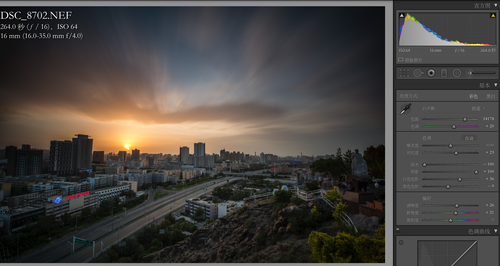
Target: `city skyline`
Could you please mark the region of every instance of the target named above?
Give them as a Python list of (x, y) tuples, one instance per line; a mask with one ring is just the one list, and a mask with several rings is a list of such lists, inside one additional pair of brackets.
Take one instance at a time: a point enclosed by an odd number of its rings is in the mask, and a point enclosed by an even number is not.
[[(117, 152), (138, 149), (143, 153), (178, 154), (180, 146), (188, 146), (192, 152), (196, 142), (206, 143), (206, 154), (218, 153), (222, 149), (250, 154), (263, 152), (284, 156), (333, 154), (339, 148), (346, 151), (384, 144), (385, 121), (384, 104), (384, 8), (362, 8), (288, 7), (272, 8), (250, 7), (214, 7), (210, 8), (192, 7), (149, 8), (70, 8), (74, 14), (68, 24), (78, 24), (85, 37), (82, 41), (44, 40), (12, 40), (5, 44), (8, 54), (3, 55), (0, 76), (0, 93), (4, 102), (0, 109), (0, 148), (30, 144), (33, 148), (50, 149), (50, 141), (71, 140), (75, 134), (90, 135), (93, 140), (93, 151)], [(366, 46), (366, 39), (372, 40), (374, 45)], [(348, 29), (341, 28), (340, 24), (350, 24)]]
[[(239, 152), (243, 154), (248, 155), (252, 157), (259, 157), (260, 153), (276, 155), (280, 157), (306, 157), (330, 155), (335, 155), (337, 152), (337, 150), (333, 150), (329, 153), (317, 154), (304, 154), (303, 152), (299, 152), (295, 154), (277, 154), (270, 151), (255, 151), (251, 152), (245, 151), (228, 149), (222, 148), (219, 152), (207, 153), (204, 154), (208, 155), (219, 155), (221, 150), (225, 150), (228, 152)], [(104, 152), (105, 155), (111, 153), (116, 156), (121, 152), (126, 152), (127, 156), (132, 156), (133, 152), (137, 149), (142, 154), (161, 154), (165, 155), (169, 154), (173, 156), (180, 156), (180, 152), (175, 153), (159, 152), (142, 152), (139, 148), (135, 148), (121, 149), (114, 151), (99, 150), (93, 149), (92, 152)], [(21, 145), (9, 145), (5, 147), (14, 146), (20, 149), (23, 145), (27, 145), (32, 146), (28, 143), (25, 143)], [(38, 150), (45, 150), (49, 151), (51, 149), (46, 149), (35, 147), (31, 147), (31, 149)], [(183, 147), (188, 147), (188, 151), (189, 150), (193, 151), (194, 146), (189, 146), (184, 145)], [(342, 153), (348, 150), (354, 151), (356, 149), (351, 149), (342, 149)], [(362, 152), (370, 146), (358, 149)], [(196, 153), (192, 152), (189, 152), (188, 155), (192, 156)], [(54, 140), (50, 142), (65, 142), (61, 141)], [(370, 145), (376, 147), (379, 145)], [(252, 154), (257, 152), (257, 155)], [(381, 145), (386, 145), (384, 144), (378, 144)]]

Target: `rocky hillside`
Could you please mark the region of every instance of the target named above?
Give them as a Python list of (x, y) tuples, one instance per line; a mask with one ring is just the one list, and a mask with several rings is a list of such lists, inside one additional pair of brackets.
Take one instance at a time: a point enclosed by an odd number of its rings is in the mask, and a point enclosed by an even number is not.
[(329, 219), (331, 210), (321, 200), (297, 206), (286, 206), (271, 199), (245, 206), (207, 226), (198, 230), (185, 240), (174, 245), (146, 256), (142, 259), (142, 263), (186, 263), (207, 262), (211, 263), (232, 262), (249, 262), (258, 263), (281, 262), (296, 262), (305, 263), (310, 261), (311, 249), (307, 243), (311, 228), (299, 228), (290, 226), (290, 222), (302, 213), (304, 217), (308, 216), (315, 205), (324, 215), (323, 223), (315, 225), (315, 230), (335, 236), (340, 229), (336, 221)]

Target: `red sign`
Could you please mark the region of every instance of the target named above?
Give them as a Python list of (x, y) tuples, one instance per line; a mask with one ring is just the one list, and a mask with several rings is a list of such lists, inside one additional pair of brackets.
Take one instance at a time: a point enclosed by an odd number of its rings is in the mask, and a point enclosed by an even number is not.
[(76, 194), (70, 196), (66, 196), (66, 199), (71, 199), (76, 198), (80, 196), (89, 195), (89, 191), (85, 192), (84, 192)]

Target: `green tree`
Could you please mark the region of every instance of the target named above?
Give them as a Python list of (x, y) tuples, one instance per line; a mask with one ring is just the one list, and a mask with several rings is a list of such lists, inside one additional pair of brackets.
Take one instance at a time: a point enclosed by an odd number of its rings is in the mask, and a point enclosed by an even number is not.
[(64, 225), (68, 226), (70, 224), (71, 220), (71, 216), (70, 214), (66, 212), (67, 213), (64, 213), (61, 217), (61, 219), (64, 224)]
[(352, 158), (354, 154), (354, 152), (349, 149), (343, 154), (343, 156), (342, 157), (345, 163), (346, 167), (348, 170), (351, 169), (352, 162)]
[(120, 257), (118, 253), (111, 249), (106, 252), (106, 255), (111, 263), (118, 261), (119, 257)]
[(87, 207), (83, 209), (81, 213), (80, 217), (82, 220), (86, 219), (91, 216), (91, 208), (89, 207)]
[(368, 169), (372, 176), (378, 178), (385, 178), (385, 147), (384, 145), (380, 145), (376, 147), (372, 146), (368, 147), (364, 152), (364, 156), (363, 157), (367, 163)]
[(354, 241), (355, 237), (349, 234), (343, 232), (339, 233), (334, 237), (332, 237), (324, 233), (314, 231), (313, 230), (309, 236), (308, 243), (312, 250), (311, 261), (317, 263), (343, 263), (356, 262), (351, 260), (356, 255), (355, 252)]
[(238, 189), (234, 190), (233, 191), (233, 192), (229, 199), (235, 201), (240, 201), (249, 196), (250, 196), (250, 193), (246, 191)]
[(292, 191), (280, 190), (275, 192), (274, 197), (275, 198), (277, 202), (284, 203), (289, 203), (292, 196)]
[(213, 195), (221, 199), (225, 200), (229, 200), (232, 194), (232, 189), (227, 187), (216, 187), (213, 192)]
[(300, 205), (304, 203), (305, 203), (305, 201), (301, 199), (301, 198), (296, 195), (295, 195), (291, 197), (290, 202), (295, 205)]
[(151, 243), (151, 246), (160, 246), (161, 243), (159, 239), (158, 238), (154, 238)]
[(173, 245), (183, 240), (184, 240), (185, 237), (181, 230), (177, 229), (173, 230), (170, 236), (169, 240), (169, 244), (172, 245)]
[(205, 210), (203, 208), (199, 207), (195, 210), (195, 213), (193, 217), (196, 220), (201, 221), (205, 219)]
[(310, 215), (312, 218), (313, 222), (318, 223), (320, 222), (321, 216), (321, 212), (318, 211), (317, 206), (314, 206), (311, 210)]
[(335, 159), (331, 158), (324, 160), (326, 159), (321, 159), (316, 161), (311, 164), (310, 169), (315, 173), (325, 173), (329, 175), (334, 179), (338, 179), (340, 177), (349, 173), (349, 170), (345, 164), (342, 158), (342, 156), (337, 156)]
[(175, 222), (175, 217), (171, 214), (173, 213), (169, 213), (169, 214), (165, 216), (165, 220), (169, 220), (171, 224), (174, 224)]
[(305, 185), (307, 189), (308, 190), (312, 191), (313, 190), (317, 190), (319, 187), (319, 182), (315, 180), (313, 180), (307, 183), (305, 183)]
[(341, 202), (339, 203), (338, 203), (334, 211), (333, 212), (333, 218), (338, 221), (341, 221), (340, 217), (341, 217), (342, 212), (344, 212), (347, 207), (347, 205)]
[(325, 197), (330, 201), (334, 203), (337, 203), (341, 201), (343, 197), (341, 193), (338, 191), (334, 189), (332, 190), (330, 190), (325, 193)]
[(128, 257), (122, 257), (116, 262), (121, 263), (133, 263), (133, 260)]

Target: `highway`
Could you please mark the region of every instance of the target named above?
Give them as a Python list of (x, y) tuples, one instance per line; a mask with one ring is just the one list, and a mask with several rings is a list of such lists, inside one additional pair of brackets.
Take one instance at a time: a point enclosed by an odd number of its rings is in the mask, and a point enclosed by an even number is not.
[[(87, 240), (96, 241), (95, 246), (95, 254), (101, 251), (101, 241), (103, 249), (113, 244), (120, 238), (122, 238), (152, 220), (158, 219), (159, 223), (163, 218), (159, 217), (185, 204), (186, 199), (195, 197), (207, 192), (211, 191), (217, 186), (221, 186), (227, 184), (226, 180), (235, 180), (235, 177), (227, 177), (220, 179), (215, 179), (216, 184), (209, 182), (177, 192), (154, 201), (154, 190), (148, 191), (149, 197), (148, 201), (131, 210), (127, 210), (127, 216), (123, 213), (78, 232), (74, 236)], [(92, 257), (93, 250), (91, 246), (86, 247), (82, 244), (76, 243), (74, 248), (76, 253), (72, 254), (73, 247), (73, 236), (62, 239), (56, 243), (51, 244), (40, 250), (26, 257), (21, 258), (18, 262), (25, 263), (51, 263), (55, 262), (70, 263), (82, 263)]]

